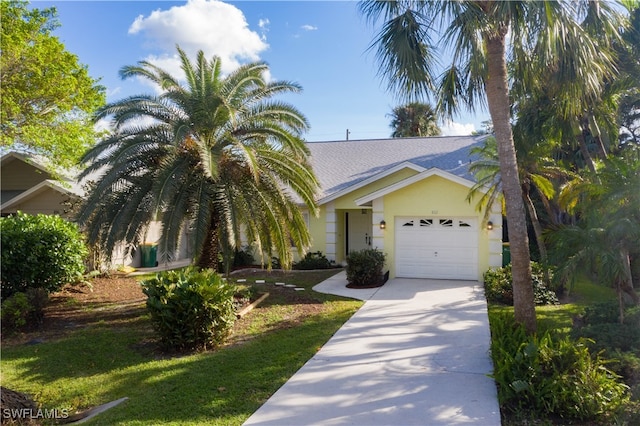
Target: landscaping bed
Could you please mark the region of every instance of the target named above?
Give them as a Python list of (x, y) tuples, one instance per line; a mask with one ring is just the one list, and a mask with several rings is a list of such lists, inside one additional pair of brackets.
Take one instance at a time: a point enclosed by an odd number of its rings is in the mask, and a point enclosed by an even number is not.
[[(245, 279), (240, 285), (251, 287), (252, 301), (265, 292), (271, 294), (246, 315), (235, 321), (232, 334), (222, 347), (210, 351), (169, 354), (161, 351), (145, 306), (145, 299), (135, 278), (118, 276), (93, 280), (92, 287), (68, 288), (53, 295), (41, 327), (15, 336), (2, 338), (3, 355), (2, 360), (3, 386), (31, 395), (43, 408), (65, 410), (71, 414), (126, 397), (130, 398), (119, 406), (99, 415), (91, 424), (201, 424), (240, 425), (272, 394), (311, 357), (363, 303), (311, 291), (314, 285), (339, 271), (288, 272), (243, 271), (231, 276), (229, 280)], [(294, 284), (303, 291), (274, 285), (283, 281)]]

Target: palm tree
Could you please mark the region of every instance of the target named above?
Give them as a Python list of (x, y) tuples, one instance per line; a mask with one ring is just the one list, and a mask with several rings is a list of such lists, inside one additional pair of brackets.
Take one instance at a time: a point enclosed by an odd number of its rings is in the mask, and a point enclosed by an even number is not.
[(308, 160), (308, 150), (300, 135), (309, 127), (306, 118), (292, 106), (272, 99), (277, 94), (301, 91), (298, 85), (284, 81), (266, 82), (263, 74), (269, 69), (265, 63), (257, 62), (243, 65), (228, 75), (222, 76), (220, 58), (206, 59), (201, 50), (194, 64), (178, 47), (186, 84), (153, 64), (143, 61), (136, 66), (124, 66), (120, 72), (122, 78), (140, 77), (155, 83), (162, 91), (160, 95), (137, 95), (116, 102), (99, 109), (95, 119), (112, 117), (113, 133), (87, 152), (83, 159), (88, 165), (81, 176), (99, 173), (100, 177), (77, 217), (87, 227), (89, 243), (97, 244), (107, 253), (111, 253), (116, 243), (124, 240), (130, 248), (142, 241), (146, 227), (153, 220), (161, 220), (162, 230), (159, 251), (163, 258), (169, 258), (177, 249), (182, 232), (189, 228), (194, 236), (191, 242), (200, 267), (217, 268), (220, 244), (233, 247), (239, 242), (241, 229), (248, 239), (257, 243), (259, 252), (270, 255), (274, 250), (285, 267), (292, 262), (291, 244), (302, 251), (309, 246), (310, 238), (296, 196), (312, 213), (316, 213), (315, 196), (318, 185)]
[(640, 298), (634, 289), (630, 257), (640, 255), (638, 244), (640, 237), (640, 150), (636, 149), (625, 150), (621, 157), (610, 157), (595, 173), (587, 172), (568, 183), (560, 194), (560, 200), (568, 210), (577, 212), (579, 219), (579, 224), (571, 226), (562, 226), (549, 233), (548, 238), (552, 243), (554, 256), (562, 267), (560, 269), (566, 279), (576, 276), (577, 271), (587, 268), (594, 268), (602, 282), (615, 286), (619, 296), (621, 316), (624, 310), (622, 294), (627, 294), (634, 304), (640, 305)]
[(441, 135), (441, 131), (437, 124), (437, 117), (432, 107), (428, 104), (417, 102), (413, 102), (402, 106), (395, 107), (390, 115), (392, 119), (390, 126), (394, 129), (391, 135), (392, 138), (433, 136)]
[[(514, 129), (515, 141), (523, 200), (533, 229), (540, 256), (540, 261), (544, 266), (545, 274), (549, 283), (547, 250), (544, 238), (542, 225), (532, 197), (536, 195), (547, 209), (551, 211), (551, 201), (556, 195), (556, 185), (563, 182), (573, 174), (562, 167), (557, 166), (547, 154), (553, 147), (545, 143), (536, 144), (534, 139), (518, 137), (522, 134)], [(477, 204), (478, 210), (485, 210), (485, 222), (491, 210), (485, 207), (490, 206), (496, 201), (501, 201), (504, 207), (500, 169), (496, 139), (489, 136), (482, 145), (472, 148), (471, 155), (477, 158), (470, 164), (470, 171), (475, 175), (477, 182), (469, 191), (468, 201), (482, 189), (484, 193), (479, 199)]]
[[(536, 69), (559, 69), (562, 75), (581, 76), (580, 80), (566, 83), (567, 93), (599, 93), (604, 77), (612, 72), (608, 35), (604, 32), (598, 40), (585, 32), (579, 20), (587, 15), (615, 26), (615, 17), (608, 7), (598, 2), (581, 1), (575, 2), (492, 1), (402, 0), (397, 1), (365, 0), (360, 3), (360, 11), (373, 23), (383, 21), (382, 29), (372, 45), (376, 47), (382, 75), (388, 78), (391, 87), (409, 96), (426, 95), (436, 89), (439, 110), (450, 117), (464, 106), (471, 110), (486, 101), (494, 127), (498, 150), (508, 229), (511, 240), (515, 319), (533, 333), (536, 328), (536, 320), (525, 212), (512, 133), (507, 56), (512, 58), (511, 71), (527, 86)], [(452, 56), (451, 64), (437, 81), (436, 72), (437, 58)], [(597, 14), (587, 12), (597, 8)]]

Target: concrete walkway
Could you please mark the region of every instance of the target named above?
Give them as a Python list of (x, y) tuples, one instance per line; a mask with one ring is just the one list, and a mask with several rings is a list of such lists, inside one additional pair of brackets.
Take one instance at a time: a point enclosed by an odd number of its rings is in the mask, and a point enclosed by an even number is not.
[(260, 408), (243, 424), (248, 425), (393, 425), (501, 425), (495, 383), (488, 375), (493, 370), (489, 353), (490, 339), (486, 304), (480, 284), (476, 282), (414, 279), (393, 279), (380, 288), (358, 290), (346, 289), (346, 276), (342, 273), (316, 286), (314, 290), (367, 300), (364, 306), (295, 374)]

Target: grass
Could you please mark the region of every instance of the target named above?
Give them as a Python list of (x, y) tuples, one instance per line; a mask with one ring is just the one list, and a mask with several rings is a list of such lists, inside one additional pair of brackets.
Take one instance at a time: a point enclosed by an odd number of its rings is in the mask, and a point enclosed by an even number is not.
[[(360, 306), (362, 302), (312, 292), (316, 310), (304, 318), (292, 316), (296, 308), (283, 297), (269, 298), (243, 320), (243, 336), (234, 336), (233, 344), (214, 351), (169, 357), (155, 351), (154, 335), (145, 309), (125, 324), (100, 323), (72, 333), (61, 339), (36, 345), (2, 348), (2, 386), (29, 393), (46, 408), (68, 409), (72, 413), (79, 409), (95, 406), (124, 397), (129, 397), (128, 401), (98, 416), (86, 424), (101, 425), (147, 425), (151, 424), (184, 425), (240, 425), (304, 364)], [(306, 288), (307, 296), (311, 295), (311, 287), (338, 271), (325, 271), (321, 273), (295, 274), (289, 281)], [(274, 275), (266, 275), (261, 278), (273, 283)], [(303, 299), (300, 303), (312, 304), (311, 300)]]

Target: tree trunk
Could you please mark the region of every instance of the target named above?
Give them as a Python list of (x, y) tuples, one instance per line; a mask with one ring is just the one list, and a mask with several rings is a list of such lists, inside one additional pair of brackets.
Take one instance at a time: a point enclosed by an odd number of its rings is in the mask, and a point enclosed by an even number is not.
[(587, 144), (587, 136), (590, 135), (589, 124), (588, 118), (584, 116), (578, 117), (580, 125), (581, 133), (578, 139), (579, 143), (580, 151), (587, 166), (592, 173), (596, 174), (596, 168), (590, 153), (589, 152)]
[(507, 29), (506, 26), (498, 30), (496, 34), (487, 34), (485, 40), (488, 54), (487, 59), (488, 76), (486, 80), (486, 86), (487, 100), (498, 148), (502, 184), (506, 208), (506, 213), (511, 252), (513, 281), (514, 314), (517, 322), (523, 324), (528, 333), (535, 333), (537, 327), (534, 298), (531, 275), (531, 269), (525, 210), (519, 176), (510, 118), (510, 103), (507, 79), (506, 52), (505, 46)]
[(625, 278), (621, 284), (621, 290), (625, 292), (631, 299), (635, 305), (640, 305), (640, 297), (636, 292), (633, 285), (633, 278), (631, 270), (630, 255), (628, 249), (621, 249), (620, 252), (625, 272)]
[(205, 240), (198, 259), (197, 266), (202, 269), (212, 269), (217, 272), (219, 268), (219, 256), (220, 248), (218, 232), (218, 226), (217, 219), (213, 213), (210, 219), (210, 223), (208, 227)]
[(549, 285), (551, 280), (550, 278), (548, 266), (548, 257), (544, 241), (542, 228), (533, 202), (530, 197), (528, 192), (523, 192), (524, 199), (527, 207), (534, 231), (544, 273), (545, 284)]

